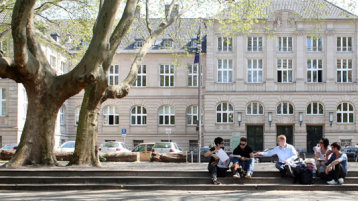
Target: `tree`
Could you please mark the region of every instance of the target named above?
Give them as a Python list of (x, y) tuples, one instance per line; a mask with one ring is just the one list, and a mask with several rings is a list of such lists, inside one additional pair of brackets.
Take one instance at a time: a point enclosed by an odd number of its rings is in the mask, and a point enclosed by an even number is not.
[[(11, 25), (12, 36), (14, 43), (14, 58), (7, 58), (0, 54), (0, 77), (5, 78), (9, 78), (24, 85), (28, 96), (28, 107), (26, 120), (20, 142), (14, 157), (5, 165), (8, 167), (15, 167), (29, 164), (56, 165), (57, 161), (53, 152), (54, 148), (54, 129), (58, 111), (66, 99), (78, 93), (86, 86), (93, 83), (104, 75), (103, 69), (99, 67), (108, 56), (110, 52), (110, 47), (109, 40), (117, 12), (121, 1), (105, 0), (99, 11), (96, 21), (93, 27), (93, 36), (86, 52), (78, 64), (69, 73), (62, 75), (56, 75), (56, 73), (51, 67), (40, 47), (38, 38), (35, 33), (34, 22), (35, 6), (36, 0), (16, 0), (13, 10)], [(127, 0), (126, 5), (135, 7), (137, 0)], [(126, 13), (121, 18), (127, 18)]]

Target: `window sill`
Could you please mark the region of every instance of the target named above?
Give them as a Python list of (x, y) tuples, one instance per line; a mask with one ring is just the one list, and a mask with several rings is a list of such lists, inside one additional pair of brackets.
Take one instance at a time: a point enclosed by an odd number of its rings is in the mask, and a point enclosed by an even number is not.
[(131, 86), (131, 88), (146, 88), (148, 86)]
[(235, 84), (235, 82), (229, 82), (225, 83), (221, 82), (214, 82), (217, 84)]
[(334, 82), (338, 85), (352, 85), (358, 83), (356, 82)]
[(245, 84), (252, 85), (262, 85), (266, 83), (267, 82), (245, 82)]
[(315, 117), (319, 116), (324, 117), (324, 114), (306, 114), (307, 117), (311, 117), (309, 116), (314, 117)]
[(162, 127), (175, 127), (175, 124), (171, 125), (162, 125), (160, 124), (157, 126)]
[(140, 124), (136, 125), (134, 124), (130, 124), (130, 127), (146, 127), (148, 125), (146, 124)]
[(246, 51), (247, 54), (253, 53), (257, 53), (255, 54), (260, 53), (264, 53), (264, 51)]
[(118, 124), (114, 125), (101, 125), (104, 127), (118, 127), (120, 125)]
[(257, 117), (264, 116), (264, 114), (245, 114), (249, 117)]
[(275, 84), (284, 84), (282, 85), (289, 84), (296, 84), (296, 82), (275, 82)]
[(305, 84), (326, 84), (326, 82), (305, 82)]
[(235, 125), (235, 123), (233, 122), (225, 123), (221, 123), (217, 122), (214, 124), (219, 125)]
[(277, 116), (290, 116), (294, 117), (294, 114), (277, 114)]
[(355, 125), (355, 123), (336, 123), (336, 125)]

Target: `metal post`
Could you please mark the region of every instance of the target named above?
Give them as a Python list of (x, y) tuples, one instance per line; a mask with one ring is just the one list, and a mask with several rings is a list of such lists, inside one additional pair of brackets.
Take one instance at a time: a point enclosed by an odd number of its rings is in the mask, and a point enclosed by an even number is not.
[(191, 156), (191, 163), (193, 163), (193, 151), (190, 152)]

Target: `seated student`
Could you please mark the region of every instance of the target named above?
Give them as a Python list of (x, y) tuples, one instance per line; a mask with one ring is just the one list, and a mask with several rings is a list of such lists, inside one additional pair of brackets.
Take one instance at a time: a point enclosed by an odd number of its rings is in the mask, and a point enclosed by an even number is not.
[(314, 147), (313, 149), (315, 152), (315, 156), (316, 166), (318, 173), (319, 174), (321, 174), (325, 172), (326, 166), (325, 164), (328, 160), (329, 155), (332, 153), (331, 149), (329, 145), (329, 140), (326, 138), (322, 138), (319, 142), (319, 147)]
[(227, 170), (230, 163), (230, 158), (229, 158), (225, 161), (220, 161), (218, 157), (217, 158), (216, 153), (218, 153), (220, 149), (224, 149), (224, 142), (223, 138), (219, 137), (218, 137), (214, 139), (215, 145), (215, 147), (212, 147), (209, 151), (204, 154), (204, 157), (211, 157), (209, 162), (208, 167), (209, 172), (212, 179), (213, 184), (221, 185), (219, 184), (221, 184), (217, 179), (218, 176), (225, 177), (226, 173)]
[[(240, 140), (240, 144), (234, 149), (233, 153), (234, 157), (233, 158), (233, 164), (232, 168), (233, 178), (240, 178), (240, 169), (242, 168), (246, 173), (245, 177), (250, 179), (253, 173), (254, 165), (254, 157), (253, 150), (247, 144), (247, 139), (243, 136)], [(236, 156), (240, 155), (240, 157)]]
[(333, 185), (339, 183), (337, 184), (342, 184), (344, 183), (344, 179), (347, 174), (348, 170), (348, 163), (347, 156), (346, 154), (341, 152), (341, 146), (336, 142), (335, 142), (331, 144), (332, 155), (326, 164), (326, 167), (327, 165), (325, 172), (322, 177), (323, 179), (327, 180), (327, 184)]
[(266, 152), (258, 152), (255, 154), (259, 155), (268, 156), (277, 155), (279, 160), (275, 165), (276, 168), (281, 172), (282, 176), (288, 175), (289, 176), (293, 176), (293, 175), (290, 164), (296, 159), (297, 159), (297, 153), (295, 149), (292, 145), (286, 143), (286, 136), (284, 135), (279, 135), (277, 138), (277, 142), (278, 146)]

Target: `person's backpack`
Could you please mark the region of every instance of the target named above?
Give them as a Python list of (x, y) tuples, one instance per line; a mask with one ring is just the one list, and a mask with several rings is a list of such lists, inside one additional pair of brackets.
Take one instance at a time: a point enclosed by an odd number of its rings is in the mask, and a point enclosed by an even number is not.
[(314, 182), (312, 169), (309, 167), (305, 165), (301, 165), (299, 166), (295, 166), (297, 167), (293, 168), (294, 178), (294, 183), (299, 182), (301, 184), (313, 184)]

